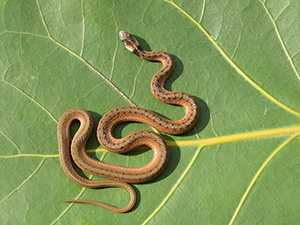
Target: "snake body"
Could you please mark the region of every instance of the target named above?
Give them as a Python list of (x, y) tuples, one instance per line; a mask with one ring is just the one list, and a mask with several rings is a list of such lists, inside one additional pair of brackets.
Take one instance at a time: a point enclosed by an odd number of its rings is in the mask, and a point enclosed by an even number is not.
[[(199, 115), (199, 109), (196, 100), (190, 95), (186, 93), (169, 91), (164, 88), (164, 84), (166, 80), (172, 72), (174, 67), (174, 62), (172, 57), (168, 53), (161, 51), (150, 52), (141, 49), (136, 39), (124, 31), (120, 31), (119, 35), (124, 44), (127, 49), (143, 59), (151, 61), (160, 61), (163, 65), (162, 69), (156, 73), (152, 79), (151, 86), (152, 92), (157, 99), (166, 103), (183, 106), (186, 110), (186, 114), (181, 120), (175, 121), (169, 120), (143, 108), (132, 106), (119, 107), (112, 110), (105, 114), (100, 121), (97, 128), (97, 136), (100, 143), (106, 150), (116, 153), (124, 153), (140, 146), (149, 146), (154, 152), (151, 162), (144, 166), (135, 168), (116, 165), (105, 163), (91, 158), (86, 152), (85, 146), (93, 128), (93, 121), (91, 116), (86, 110), (79, 108), (73, 108), (64, 113), (59, 122), (58, 129), (58, 136), (60, 159), (62, 167), (69, 178), (81, 186), (92, 188), (111, 187), (118, 187), (123, 188), (129, 192), (131, 196), (131, 201), (125, 208), (118, 208), (107, 204), (94, 201), (84, 200), (67, 200), (67, 202), (73, 202), (86, 203), (98, 205), (116, 212), (127, 212), (134, 206), (136, 199), (136, 194), (134, 190), (128, 183), (143, 183), (151, 180), (155, 178), (165, 169), (168, 159), (168, 149), (163, 137), (152, 131), (144, 130), (135, 132), (123, 138), (118, 139), (113, 136), (113, 129), (118, 124), (127, 121), (134, 121), (147, 124), (164, 133), (176, 135), (184, 133), (191, 129), (197, 122)], [(110, 179), (98, 181), (89, 180), (82, 177), (76, 172), (72, 164), (72, 158), (78, 167), (87, 172), (94, 175)], [(80, 120), (80, 127), (73, 139), (71, 145), (71, 158), (70, 151), (70, 129), (71, 123), (75, 120)]]

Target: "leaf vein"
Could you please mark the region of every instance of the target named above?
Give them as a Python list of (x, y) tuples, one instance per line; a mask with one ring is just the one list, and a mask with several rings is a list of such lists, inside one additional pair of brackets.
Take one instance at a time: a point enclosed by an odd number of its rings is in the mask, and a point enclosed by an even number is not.
[(7, 27), (6, 22), (4, 17), (6, 6), (8, 2), (8, 0), (7, 0), (4, 5), (3, 8), (2, 15), (2, 19), (4, 26), (5, 30), (7, 30)]
[(141, 65), (137, 73), (134, 78), (133, 88), (132, 92), (130, 96), (130, 99), (133, 99), (134, 96), (136, 91), (136, 86), (137, 80), (141, 72), (144, 65), (144, 62), (146, 61), (143, 60)]
[(202, 8), (200, 17), (199, 21), (199, 25), (202, 21), (204, 16), (206, 4), (206, 2), (207, 1), (203, 0)]
[(242, 30), (240, 30), (237, 42), (236, 46), (233, 53), (231, 57), (233, 59), (237, 51), (240, 44), (240, 42), (242, 38), (242, 34), (244, 27), (243, 25), (241, 29)]
[(42, 35), (29, 32), (20, 31), (16, 31), (8, 30), (3, 32), (0, 34), (1, 37), (1, 35), (10, 34), (18, 34), (29, 35), (42, 38), (47, 38), (47, 39), (50, 37)]
[(43, 155), (45, 154), (20, 154), (16, 155), (8, 155), (10, 156), (1, 155), (0, 158), (9, 159), (13, 158), (26, 157), (34, 157), (49, 158), (57, 158), (60, 156), (57, 154), (52, 154), (52, 155), (50, 154), (46, 155), (48, 154)]
[(82, 43), (80, 52), (79, 56), (82, 57), (83, 55), (84, 46), (85, 42), (85, 23), (84, 8), (84, 0), (82, 0), (81, 8), (82, 18)]
[[(111, 81), (114, 73), (115, 67), (115, 62), (118, 49), (119, 45), (119, 41), (116, 41), (116, 43), (114, 53), (112, 59), (112, 66), (111, 70), (110, 79)], [(115, 25), (116, 29), (116, 34), (118, 34), (118, 29), (120, 28), (118, 28), (115, 16), (113, 10), (111, 10)]]
[(40, 5), (39, 0), (36, 0), (36, 1), (40, 15), (44, 26), (48, 35), (48, 37), (51, 37), (49, 30), (49, 29), (45, 20), (42, 10)]

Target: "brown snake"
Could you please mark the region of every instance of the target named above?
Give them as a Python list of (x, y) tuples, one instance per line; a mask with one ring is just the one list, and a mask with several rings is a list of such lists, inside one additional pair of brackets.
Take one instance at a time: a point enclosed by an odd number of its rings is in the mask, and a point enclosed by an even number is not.
[[(98, 125), (97, 132), (98, 139), (102, 146), (109, 151), (116, 153), (124, 153), (140, 146), (149, 146), (154, 152), (153, 158), (147, 165), (140, 167), (127, 167), (105, 163), (91, 158), (86, 152), (86, 143), (93, 129), (93, 120), (90, 114), (86, 110), (79, 108), (73, 108), (64, 113), (59, 121), (57, 134), (59, 146), (59, 154), (62, 167), (68, 177), (81, 186), (90, 188), (119, 187), (125, 189), (130, 193), (131, 199), (130, 203), (124, 208), (119, 208), (103, 203), (95, 201), (83, 200), (66, 200), (66, 202), (86, 203), (100, 206), (116, 212), (127, 212), (135, 205), (136, 199), (136, 194), (133, 188), (127, 183), (143, 183), (151, 180), (157, 177), (165, 169), (168, 159), (168, 148), (163, 138), (155, 132), (146, 130), (138, 131), (120, 139), (113, 137), (113, 129), (118, 124), (127, 121), (134, 121), (147, 124), (164, 133), (175, 135), (184, 133), (191, 129), (197, 122), (199, 115), (199, 110), (198, 105), (194, 98), (187, 93), (179, 92), (174, 92), (164, 89), (164, 84), (166, 80), (172, 72), (174, 67), (174, 62), (172, 57), (168, 53), (161, 51), (150, 52), (142, 50), (136, 39), (124, 31), (120, 31), (119, 35), (124, 44), (127, 49), (143, 59), (151, 61), (160, 61), (163, 65), (162, 69), (155, 74), (151, 83), (151, 88), (152, 92), (157, 99), (166, 103), (183, 106), (186, 112), (185, 116), (180, 120), (176, 121), (169, 120), (158, 115), (146, 109), (133, 106), (118, 107), (110, 111), (103, 116)], [(111, 179), (98, 181), (86, 179), (77, 173), (72, 164), (72, 159), (79, 168), (93, 175)], [(70, 126), (74, 120), (79, 120), (80, 126), (73, 139), (70, 147)]]

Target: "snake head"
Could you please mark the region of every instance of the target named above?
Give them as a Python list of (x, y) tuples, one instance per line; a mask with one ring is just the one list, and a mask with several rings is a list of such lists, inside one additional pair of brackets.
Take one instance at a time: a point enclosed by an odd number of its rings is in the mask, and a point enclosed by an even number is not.
[(130, 34), (125, 31), (121, 30), (119, 33), (119, 36), (122, 41), (127, 49), (131, 52), (136, 53), (139, 49), (140, 51), (140, 46), (137, 40)]

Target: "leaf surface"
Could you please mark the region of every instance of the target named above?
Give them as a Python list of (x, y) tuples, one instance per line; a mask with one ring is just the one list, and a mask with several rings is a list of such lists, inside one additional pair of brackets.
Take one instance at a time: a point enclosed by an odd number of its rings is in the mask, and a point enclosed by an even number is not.
[[(38, 1), (1, 1), (0, 6), (0, 70), (1, 74), (0, 91), (0, 163), (1, 167), (0, 220), (4, 224), (100, 224), (292, 224), (299, 223), (300, 181), (299, 144), (300, 90), (299, 73), (300, 55), (299, 4), (294, 1), (197, 1), (86, 1), (69, 2), (36, 0)], [(95, 206), (80, 204), (68, 204), (60, 200), (67, 199), (88, 199), (106, 202), (121, 207), (129, 202), (128, 193), (119, 189), (108, 189), (92, 190), (83, 188), (70, 180), (64, 173), (59, 162), (56, 132), (58, 120), (65, 111), (74, 107), (82, 107), (92, 113), (96, 124), (105, 113), (116, 107), (134, 104), (151, 110), (174, 120), (180, 119), (185, 111), (179, 107), (167, 105), (156, 100), (151, 93), (149, 85), (152, 77), (161, 67), (160, 63), (146, 62), (127, 51), (118, 37), (118, 32), (123, 29), (132, 33), (146, 50), (162, 50), (174, 55), (175, 69), (165, 86), (169, 90), (186, 92), (194, 96), (200, 105), (200, 120), (193, 130), (182, 136), (163, 135), (169, 145), (170, 155), (168, 166), (161, 176), (150, 183), (134, 185), (138, 195), (137, 205), (130, 213), (118, 214)], [(86, 147), (92, 156), (105, 162), (127, 166), (143, 166), (152, 159), (152, 152), (141, 149), (125, 155), (109, 154), (98, 145), (94, 131)], [(117, 128), (116, 135), (123, 136), (140, 129), (152, 129), (145, 125), (135, 123)]]

